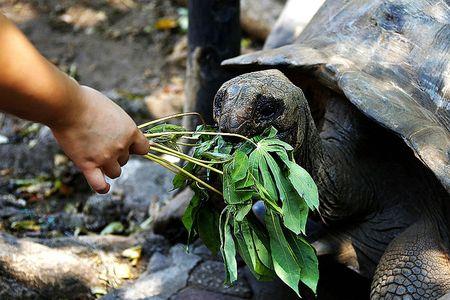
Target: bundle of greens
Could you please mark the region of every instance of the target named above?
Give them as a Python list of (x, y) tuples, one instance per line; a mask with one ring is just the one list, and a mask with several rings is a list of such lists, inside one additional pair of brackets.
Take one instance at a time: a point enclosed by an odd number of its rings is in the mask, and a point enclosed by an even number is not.
[[(139, 127), (146, 128), (145, 134), (152, 143), (151, 150), (146, 157), (176, 173), (173, 182), (175, 188), (192, 187), (194, 194), (183, 216), (183, 222), (189, 233), (189, 241), (198, 235), (213, 254), (221, 251), (226, 271), (226, 284), (232, 284), (237, 278), (237, 252), (258, 280), (270, 280), (276, 275), (299, 295), (299, 283), (301, 282), (315, 292), (318, 279), (318, 264), (314, 250), (304, 238), (306, 222), (309, 210), (315, 210), (318, 206), (318, 193), (317, 188), (310, 175), (294, 161), (293, 148), (288, 144), (276, 138), (276, 130), (272, 128), (251, 139), (235, 134), (217, 132), (214, 128), (202, 124), (194, 131), (188, 131), (180, 126), (168, 124), (158, 124), (170, 118), (186, 115), (186, 113), (146, 123)], [(263, 223), (252, 212), (252, 207), (256, 201), (263, 201), (265, 208)], [(161, 154), (174, 156), (186, 162), (182, 167), (164, 158)], [(180, 151), (179, 146), (192, 146), (192, 155), (186, 155)], [(228, 142), (226, 136), (238, 138), (240, 142)], [(226, 206), (219, 208), (214, 198), (219, 199)]]

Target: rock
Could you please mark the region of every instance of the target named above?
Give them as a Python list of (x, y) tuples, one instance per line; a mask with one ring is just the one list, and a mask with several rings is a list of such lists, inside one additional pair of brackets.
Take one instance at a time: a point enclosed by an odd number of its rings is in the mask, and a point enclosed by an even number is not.
[[(138, 244), (144, 248), (151, 243), (159, 248), (167, 247), (165, 240), (161, 237), (152, 235), (147, 232), (145, 236), (137, 235), (128, 237), (106, 236), (65, 237), (50, 239), (19, 239), (4, 233), (0, 233), (0, 299), (67, 299), (95, 299), (91, 291), (96, 288), (106, 289), (108, 283), (120, 284), (126, 279), (136, 276), (140, 268), (134, 268), (128, 258), (123, 258), (121, 253), (125, 250)], [(151, 253), (153, 249), (147, 249), (146, 252)]]
[(124, 209), (123, 194), (116, 194), (113, 190), (109, 194), (105, 195), (100, 195), (96, 194), (89, 197), (83, 209), (84, 224), (88, 230), (96, 232), (102, 229), (110, 223), (114, 221), (121, 221), (125, 219), (127, 214), (130, 211)]
[(174, 193), (172, 190), (172, 180), (173, 176), (170, 172), (154, 163), (140, 158), (132, 158), (122, 169), (122, 175), (116, 180), (111, 183), (111, 189), (109, 193), (105, 195), (92, 195), (87, 202), (85, 212), (92, 228), (98, 228), (103, 226), (112, 221), (120, 221), (120, 218), (125, 218), (130, 221), (137, 223), (142, 223), (148, 215), (149, 206), (152, 201), (157, 202), (164, 202), (173, 197)]
[(191, 251), (195, 254), (200, 256), (204, 258), (211, 258), (212, 256), (212, 254), (210, 250), (203, 244), (200, 244), (202, 245), (195, 246), (193, 250)]
[(306, 1), (288, 0), (281, 14), (273, 28), (265, 43), (264, 48), (268, 49), (275, 48), (290, 44), (297, 38), (324, 2), (326, 0)]
[(169, 258), (159, 252), (156, 252), (150, 259), (147, 268), (147, 272), (149, 273), (153, 273), (169, 267), (171, 262)]
[(243, 272), (246, 279), (253, 292), (253, 299), (264, 300), (280, 299), (289, 300), (293, 300), (298, 299), (298, 296), (278, 278), (276, 278), (272, 281), (261, 282), (256, 279), (247, 267), (245, 267)]
[[(186, 287), (189, 275), (192, 270), (198, 263), (202, 259), (195, 255), (186, 253), (184, 245), (176, 245), (171, 248), (169, 254), (165, 259), (165, 264), (159, 264), (160, 268), (158, 271), (154, 272), (149, 271), (141, 275), (137, 281), (113, 291), (101, 299), (105, 300), (120, 299), (126, 300), (137, 299), (157, 300), (168, 299), (182, 289)], [(161, 254), (156, 254), (158, 258), (152, 260), (162, 260)]]
[(179, 64), (184, 67), (185, 67), (188, 53), (188, 43), (187, 34), (186, 36), (182, 36), (177, 42), (174, 47), (171, 54), (167, 57), (167, 61), (168, 63)]
[(143, 123), (149, 119), (150, 115), (147, 109), (146, 104), (144, 100), (144, 96), (146, 93), (146, 91), (142, 89), (137, 89), (136, 88), (129, 90), (121, 90), (119, 91), (115, 89), (106, 91), (103, 91), (103, 93), (121, 107), (129, 115), (130, 115), (137, 124)]
[(283, 1), (271, 0), (240, 0), (241, 10), (241, 15), (240, 20), (242, 29), (251, 36), (256, 38), (260, 40), (265, 40), (269, 34), (283, 8)]
[(18, 199), (12, 195), (10, 194), (6, 194), (8, 195), (0, 195), (0, 218), (6, 218), (22, 214), (26, 214), (28, 215), (30, 214), (29, 210), (23, 209), (26, 205), (26, 201), (22, 199)]
[[(243, 299), (245, 298), (236, 297), (228, 295), (225, 295), (204, 290), (188, 287), (180, 292), (176, 295), (171, 298), (171, 300), (226, 300), (236, 300)], [(271, 299), (275, 299), (277, 298), (273, 298)]]
[(238, 276), (238, 280), (232, 286), (228, 287), (224, 286), (223, 282), (224, 282), (225, 271), (223, 263), (218, 261), (207, 261), (202, 263), (197, 267), (194, 270), (189, 278), (189, 285), (200, 289), (218, 293), (226, 295), (236, 296), (242, 298), (249, 298), (252, 296), (252, 292), (248, 284), (242, 276)]
[(39, 126), (36, 134), (30, 135), (30, 138), (24, 139), (23, 137), (20, 143), (13, 142), (14, 140), (22, 138), (16, 136), (9, 136), (10, 143), (0, 145), (0, 157), (3, 157), (0, 161), (0, 169), (12, 168), (14, 171), (12, 175), (17, 176), (23, 174), (34, 176), (44, 173), (48, 175), (52, 175), (54, 166), (54, 155), (61, 151), (52, 134), (49, 128), (45, 126)]
[(180, 77), (172, 77), (170, 83), (167, 84), (156, 90), (150, 95), (145, 98), (145, 102), (148, 110), (153, 118), (161, 118), (170, 115), (176, 114), (182, 112), (185, 97), (184, 92), (184, 79)]
[(177, 220), (181, 219), (193, 195), (193, 191), (189, 188), (186, 188), (178, 194), (173, 198), (165, 203), (162, 207), (158, 205), (153, 206), (150, 212), (153, 221), (152, 225), (155, 230), (160, 232), (164, 230), (171, 221)]

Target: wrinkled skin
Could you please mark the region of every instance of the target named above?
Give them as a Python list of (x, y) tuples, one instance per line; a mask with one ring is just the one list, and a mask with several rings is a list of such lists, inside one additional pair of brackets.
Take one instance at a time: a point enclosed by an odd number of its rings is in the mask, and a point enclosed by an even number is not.
[[(404, 296), (408, 299), (430, 298), (434, 300), (450, 291), (450, 263), (448, 257), (448, 195), (430, 171), (417, 161), (410, 149), (398, 138), (363, 115), (342, 96), (319, 85), (304, 84), (313, 99), (309, 99), (311, 103), (321, 102), (324, 108), (323, 121), (317, 128), (311, 115), (309, 104), (301, 90), (278, 70), (267, 70), (241, 75), (225, 83), (217, 93), (214, 105), (214, 117), (221, 130), (252, 136), (260, 133), (266, 128), (273, 126), (278, 129), (279, 137), (294, 146), (297, 161), (307, 169), (318, 185), (320, 198), (319, 218), (327, 229), (327, 234), (317, 242), (335, 250), (339, 249), (336, 254), (340, 261), (364, 275), (373, 279), (371, 299), (380, 299)], [(304, 85), (298, 78), (292, 78), (298, 86)], [(310, 90), (321, 90), (320, 96)]]

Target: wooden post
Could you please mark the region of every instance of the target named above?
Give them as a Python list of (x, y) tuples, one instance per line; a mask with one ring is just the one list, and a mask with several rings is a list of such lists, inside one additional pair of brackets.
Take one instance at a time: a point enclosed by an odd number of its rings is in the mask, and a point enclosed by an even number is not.
[[(220, 67), (220, 63), (224, 60), (239, 55), (240, 51), (240, 42), (241, 38), (239, 16), (239, 0), (188, 0), (189, 18), (188, 41), (189, 52), (187, 64), (186, 95), (186, 99), (184, 107), (184, 112), (193, 111), (201, 113), (209, 124), (213, 124), (212, 113), (212, 105), (215, 94), (222, 84), (226, 81), (231, 78), (231, 75)], [(183, 125), (189, 129), (193, 129), (197, 124), (197, 120), (190, 118), (184, 118)]]

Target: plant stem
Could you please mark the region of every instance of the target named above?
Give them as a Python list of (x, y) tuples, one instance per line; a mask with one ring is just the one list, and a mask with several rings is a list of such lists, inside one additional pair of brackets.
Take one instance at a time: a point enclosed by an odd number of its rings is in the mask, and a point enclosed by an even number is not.
[(169, 166), (184, 174), (193, 180), (197, 182), (207, 188), (217, 193), (222, 196), (224, 195), (221, 192), (205, 182), (199, 178), (193, 175), (177, 165), (166, 160), (162, 159), (155, 155), (150, 153), (146, 154), (148, 155), (144, 155), (144, 157), (153, 161), (165, 167)]
[(190, 147), (194, 147), (198, 145), (199, 144), (186, 143), (180, 142), (176, 142), (177, 145)]
[(158, 147), (151, 147), (150, 151), (151, 150), (156, 151), (161, 153), (169, 155), (174, 156), (180, 159), (191, 162), (198, 165), (208, 169), (221, 175), (223, 175), (223, 172), (215, 168), (201, 162), (197, 160), (191, 158), (190, 156), (179, 153), (175, 151), (175, 153), (171, 152), (172, 151), (167, 151), (163, 149), (159, 149)]
[[(190, 156), (171, 148), (165, 146), (161, 144), (157, 143), (156, 145), (155, 143), (155, 147), (158, 147), (170, 152), (171, 152), (177, 155), (180, 155), (187, 158), (191, 160), (193, 160), (206, 164), (216, 164), (225, 163), (229, 161), (230, 160), (219, 161), (221, 160), (215, 161), (211, 161), (203, 160), (193, 157)], [(179, 158), (181, 158), (180, 156)]]
[(216, 132), (211, 132), (197, 131), (199, 132), (191, 131), (183, 131), (185, 132), (179, 131), (181, 132), (165, 132), (148, 134), (144, 134), (146, 137), (151, 138), (157, 137), (165, 135), (182, 135), (191, 134), (189, 135), (197, 134), (202, 135), (227, 136), (238, 137), (247, 141), (251, 143), (257, 148), (257, 144), (255, 143), (250, 139), (242, 135), (230, 133)]
[(201, 121), (204, 124), (206, 124), (204, 119), (203, 118), (199, 113), (195, 112), (188, 112), (186, 113), (181, 113), (168, 116), (145, 123), (138, 126), (139, 129), (141, 129), (153, 124), (168, 120), (170, 119), (184, 117), (184, 116), (193, 115), (197, 116)]

